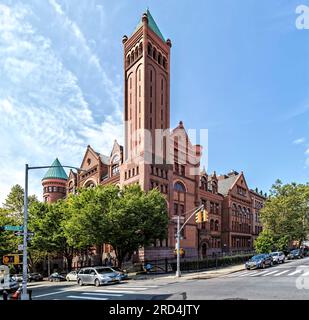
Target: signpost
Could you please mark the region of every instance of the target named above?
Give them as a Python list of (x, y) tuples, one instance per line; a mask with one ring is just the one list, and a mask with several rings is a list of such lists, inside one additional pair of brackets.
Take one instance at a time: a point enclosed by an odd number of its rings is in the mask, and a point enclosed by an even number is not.
[[(16, 235), (14, 236), (24, 236), (24, 232), (18, 231), (13, 233)], [(30, 236), (34, 236), (34, 232), (28, 232), (27, 234), (28, 238)]]
[(21, 231), (23, 230), (23, 226), (17, 226), (7, 225), (5, 226), (4, 227), (4, 231)]

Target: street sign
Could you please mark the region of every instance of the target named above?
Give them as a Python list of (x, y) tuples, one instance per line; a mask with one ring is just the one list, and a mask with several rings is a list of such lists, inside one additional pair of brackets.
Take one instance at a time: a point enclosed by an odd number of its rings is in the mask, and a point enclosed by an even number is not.
[(4, 225), (4, 230), (7, 231), (21, 231), (23, 230), (23, 226), (18, 226), (6, 225), (5, 227)]
[(23, 251), (23, 244), (18, 244), (18, 251)]
[[(20, 231), (16, 231), (18, 232), (14, 232), (15, 236), (23, 236), (24, 234), (24, 232)], [(34, 232), (28, 232), (27, 234), (28, 238), (30, 236), (34, 236)]]

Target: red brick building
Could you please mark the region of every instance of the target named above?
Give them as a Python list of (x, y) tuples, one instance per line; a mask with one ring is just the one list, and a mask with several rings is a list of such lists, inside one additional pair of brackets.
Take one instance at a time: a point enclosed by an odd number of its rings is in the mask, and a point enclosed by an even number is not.
[[(203, 146), (192, 144), (182, 122), (174, 129), (170, 131), (170, 62), (171, 40), (164, 38), (148, 9), (130, 38), (125, 35), (122, 40), (124, 48), (124, 120), (125, 140), (124, 147), (120, 146), (116, 140), (109, 155), (103, 155), (88, 146), (81, 164), (82, 172), (77, 174), (70, 170), (66, 183), (66, 193), (75, 192), (77, 187), (89, 187), (98, 185), (113, 184), (121, 186), (137, 183), (146, 191), (156, 187), (165, 195), (169, 211), (168, 237), (163, 241), (155, 243), (151, 247), (140, 250), (138, 254), (140, 258), (172, 257), (175, 246), (176, 218), (179, 214), (183, 221), (203, 202), (209, 213), (209, 221), (200, 225), (195, 224), (194, 216), (183, 230), (181, 245), (185, 250), (187, 256), (205, 256), (226, 250), (247, 250), (252, 248), (254, 226), (253, 214), (257, 214), (256, 201), (265, 201), (263, 197), (251, 192), (248, 188), (243, 173), (239, 174), (235, 172), (218, 177), (215, 172), (209, 176), (204, 170), (200, 170), (200, 158)], [(54, 201), (66, 195), (46, 193), (47, 181), (43, 179), (45, 201)], [(109, 246), (103, 246), (103, 253), (109, 252)], [(63, 179), (58, 179), (56, 183), (63, 183)]]

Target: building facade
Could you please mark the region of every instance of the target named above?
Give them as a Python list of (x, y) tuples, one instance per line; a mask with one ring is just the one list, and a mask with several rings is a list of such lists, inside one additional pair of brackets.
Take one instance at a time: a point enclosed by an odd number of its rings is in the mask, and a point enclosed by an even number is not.
[[(122, 40), (124, 51), (124, 120), (125, 141), (123, 147), (115, 140), (110, 155), (104, 155), (94, 150), (91, 146), (87, 147), (80, 168), (84, 170), (77, 173), (70, 171), (66, 181), (60, 173), (57, 181), (43, 179), (44, 201), (52, 202), (73, 192), (80, 187), (92, 187), (98, 185), (114, 184), (120, 187), (135, 183), (139, 184), (143, 190), (148, 191), (157, 187), (166, 198), (169, 216), (168, 237), (162, 241), (158, 241), (150, 247), (139, 250), (138, 255), (139, 259), (174, 257), (176, 225), (176, 218), (180, 215), (182, 224), (198, 206), (203, 203), (209, 212), (209, 221), (198, 225), (193, 216), (183, 230), (181, 245), (188, 257), (203, 257), (221, 252), (223, 250), (252, 250), (254, 232), (259, 223), (253, 219), (253, 214), (257, 215), (257, 203), (266, 199), (249, 190), (242, 172), (219, 176), (215, 173), (208, 175), (205, 171), (200, 169), (200, 159), (202, 152), (202, 146), (192, 144), (181, 120), (175, 129), (170, 130), (170, 64), (171, 40), (164, 38), (152, 16), (147, 9), (131, 37), (124, 36)], [(67, 192), (51, 196), (48, 192), (47, 182), (64, 184)], [(105, 244), (101, 252), (109, 254), (113, 249)]]

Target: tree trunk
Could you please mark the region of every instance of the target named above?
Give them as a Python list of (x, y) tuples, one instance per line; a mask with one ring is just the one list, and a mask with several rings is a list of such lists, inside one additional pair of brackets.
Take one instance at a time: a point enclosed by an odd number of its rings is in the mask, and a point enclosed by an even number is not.
[(69, 273), (72, 269), (72, 264), (73, 256), (71, 255), (67, 257), (66, 256), (67, 263), (67, 267)]

